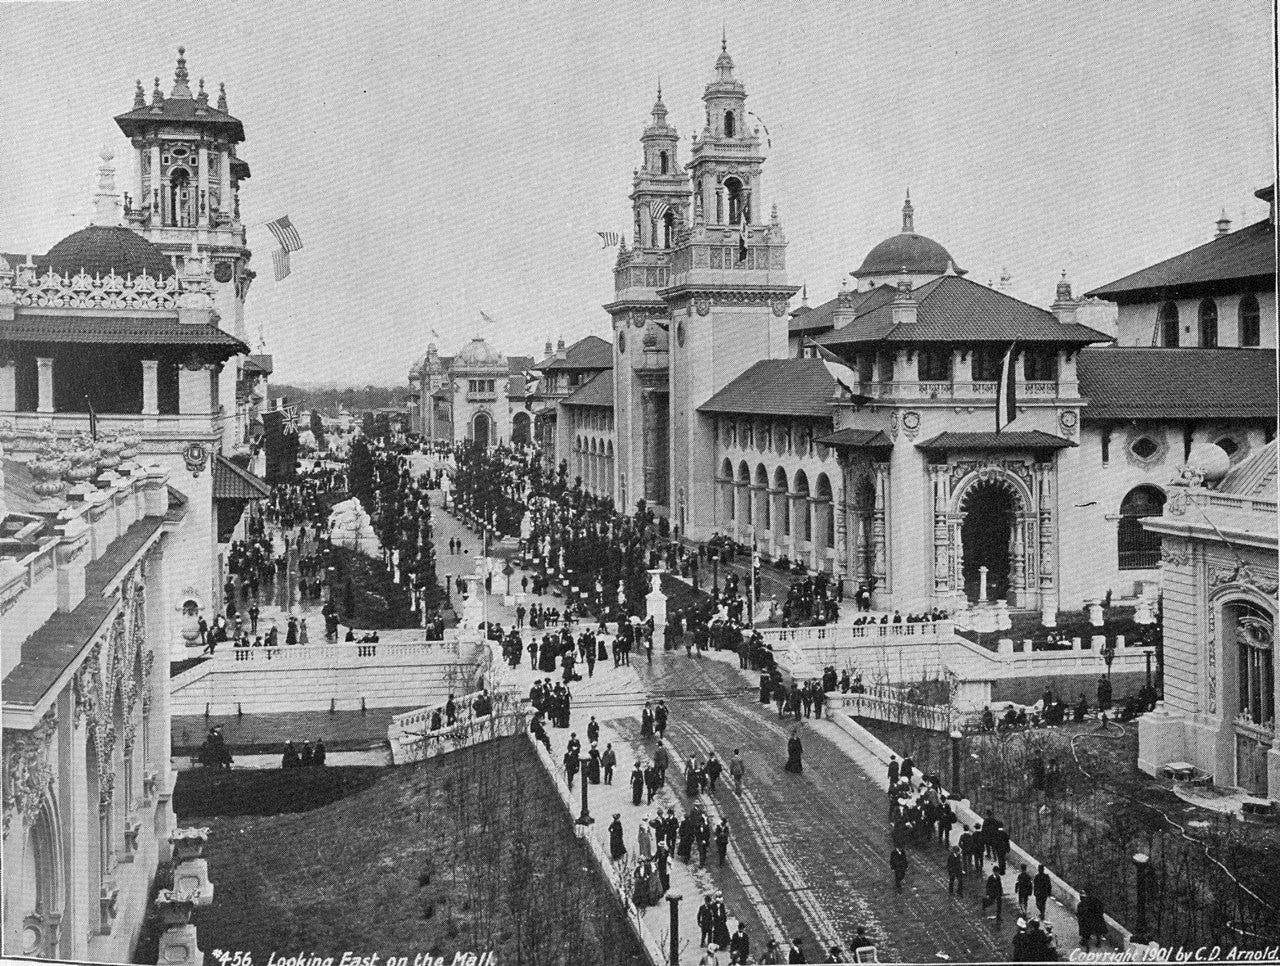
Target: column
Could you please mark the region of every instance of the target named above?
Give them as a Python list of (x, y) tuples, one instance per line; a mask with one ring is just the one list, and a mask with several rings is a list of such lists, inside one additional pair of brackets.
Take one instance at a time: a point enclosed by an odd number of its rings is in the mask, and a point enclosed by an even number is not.
[(1050, 464), (1036, 464), (1036, 479), (1039, 491), (1039, 567), (1040, 599), (1043, 620), (1046, 625), (1052, 626), (1058, 606), (1057, 596), (1055, 559), (1056, 555), (1056, 537), (1053, 516), (1055, 466)]
[[(230, 216), (232, 210), (231, 197), (232, 193), (231, 184), (231, 155), (229, 149), (224, 149), (221, 153), (219, 170), (220, 178), (220, 191), (219, 202), (220, 212)], [(425, 394), (429, 397), (429, 393)]]
[(209, 227), (209, 181), (208, 148), (203, 142), (198, 148), (198, 206), (197, 211), (198, 215), (197, 224), (202, 227)]
[(150, 202), (153, 220), (153, 224), (160, 224), (163, 220), (162, 185), (161, 174), (161, 153), (158, 141), (150, 146)]
[(949, 498), (949, 477), (948, 466), (944, 464), (930, 464), (929, 471), (933, 494), (933, 522), (934, 574), (933, 585), (935, 598), (943, 598), (950, 591), (950, 545), (947, 518)]
[(875, 477), (875, 501), (872, 511), (872, 575), (875, 581), (874, 604), (878, 607), (887, 600), (889, 590), (888, 585), (886, 512), (889, 474), (889, 464), (884, 462), (874, 462), (873, 466)]
[(1026, 559), (1027, 544), (1026, 533), (1029, 521), (1028, 516), (1020, 513), (1016, 515), (1013, 531), (1011, 536), (1012, 580), (1015, 606), (1025, 607), (1028, 589)]
[(38, 369), (38, 395), (37, 412), (44, 413), (54, 413), (53, 375), (54, 359), (42, 357), (37, 359)]
[(143, 359), (142, 364), (142, 372), (143, 376), (142, 383), (143, 392), (142, 415), (158, 415), (158, 360)]
[(98, 896), (90, 892), (88, 852), (90, 841), (86, 821), (96, 820), (96, 804), (93, 819), (89, 817), (85, 752), (86, 734), (71, 687), (66, 687), (58, 699), (58, 719), (57, 746), (60, 818), (62, 827), (62, 872), (68, 901), (64, 904), (60, 953), (61, 958), (84, 959), (88, 934), (99, 925)]
[(17, 410), (16, 399), (16, 361), (12, 358), (0, 359), (0, 411), (12, 412)]
[(179, 413), (184, 414), (209, 414), (212, 410), (212, 400), (210, 370), (206, 364), (200, 363), (193, 368), (184, 364), (179, 369)]

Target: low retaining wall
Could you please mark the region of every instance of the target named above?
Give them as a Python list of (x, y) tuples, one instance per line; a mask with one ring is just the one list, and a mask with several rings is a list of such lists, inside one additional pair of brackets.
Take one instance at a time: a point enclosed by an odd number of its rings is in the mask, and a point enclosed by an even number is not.
[(486, 658), (481, 648), (444, 642), (358, 644), (350, 643), (259, 648), (220, 648), (214, 657), (171, 682), (170, 709), (174, 717), (210, 714), (256, 713), (415, 706), (445, 699), (449, 693), (461, 690)]
[(421, 761), (499, 737), (515, 735), (526, 729), (529, 719), (528, 712), (513, 691), (501, 691), (490, 695), (494, 706), (489, 714), (477, 718), (472, 711), (472, 703), (481, 692), (476, 692), (454, 699), (461, 715), (451, 727), (447, 725), (433, 731), (429, 730), (430, 716), (440, 705), (436, 704), (395, 717), (387, 731), (393, 765), (398, 765)]

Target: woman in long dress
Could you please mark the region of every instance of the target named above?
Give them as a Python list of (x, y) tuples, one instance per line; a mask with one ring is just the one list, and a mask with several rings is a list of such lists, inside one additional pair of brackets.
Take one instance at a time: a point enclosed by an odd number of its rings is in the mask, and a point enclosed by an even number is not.
[(626, 854), (623, 829), (620, 819), (620, 813), (615, 813), (609, 828), (611, 858), (616, 861)]
[(639, 855), (642, 860), (647, 860), (651, 858), (653, 854), (653, 842), (652, 833), (648, 823), (643, 821), (639, 824), (638, 833), (638, 843)]
[(797, 728), (793, 730), (792, 734), (788, 741), (788, 756), (785, 768), (788, 772), (799, 774), (803, 772), (802, 755), (803, 751)]

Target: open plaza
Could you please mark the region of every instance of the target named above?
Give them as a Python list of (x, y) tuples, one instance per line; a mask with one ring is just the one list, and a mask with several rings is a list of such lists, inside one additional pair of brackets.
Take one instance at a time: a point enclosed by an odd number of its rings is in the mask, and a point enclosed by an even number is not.
[[(3, 782), (1, 950), (6, 957), (182, 966), (728, 966), (747, 963), (1181, 961), (1207, 948), (1246, 962), (1280, 946), (1280, 735), (1277, 731), (1277, 261), (1274, 145), (1251, 137), (1257, 106), (1196, 121), (1231, 159), (1202, 173), (1181, 151), (1132, 147), (1185, 120), (1177, 112), (1072, 141), (978, 101), (965, 132), (909, 114), (942, 110), (945, 85), (989, 89), (1022, 75), (1026, 104), (1118, 111), (1101, 82), (1099, 34), (1076, 26), (1078, 69), (991, 43), (985, 58), (942, 55), (985, 10), (905, 43), (918, 21), (869, 26), (884, 89), (927, 92), (913, 107), (878, 98), (862, 132), (843, 11), (819, 6), (792, 21), (752, 7), (775, 34), (826, 52), (802, 66), (749, 17), (654, 18), (651, 35), (609, 13), (589, 28), (560, 13), (513, 11), (518, 31), (474, 11), (352, 7), (346, 23), (323, 3), (308, 55), (254, 10), (226, 42), (210, 26), (17, 70), (42, 105), (82, 96), (94, 115), (60, 132), (76, 147), (75, 190), (29, 191), (0, 223), (0, 632)], [(1089, 190), (1075, 223), (1043, 197), (1010, 217), (996, 196), (1040, 167)], [(52, 4), (47, 22), (15, 10), (12, 36), (126, 37), (122, 27)], [(64, 177), (62, 150), (24, 133), (0, 152), (29, 186)], [(1069, 27), (1032, 9), (1026, 22), (985, 24), (1019, 43)], [(544, 58), (577, 42), (610, 61), (599, 73)], [(1169, 209), (1182, 170), (1216, 220)], [(971, 156), (1009, 134), (1054, 145), (1033, 163), (1013, 147)], [(1092, 208), (1137, 206), (1143, 192), (1165, 192), (1141, 217), (1098, 218)], [(305, 81), (283, 91), (256, 67), (276, 57)], [(832, 222), (841, 194), (859, 195), (857, 230)], [(901, 80), (888, 50), (922, 58), (919, 79)], [(370, 63), (368, 79), (340, 58), (351, 48)], [(1205, 104), (1232, 86), (1205, 73)], [(617, 51), (661, 67), (654, 81)], [(1157, 96), (1126, 74), (1135, 103)], [(317, 151), (320, 115), (336, 129)], [(1267, 13), (1232, 4), (1242, 24)]]

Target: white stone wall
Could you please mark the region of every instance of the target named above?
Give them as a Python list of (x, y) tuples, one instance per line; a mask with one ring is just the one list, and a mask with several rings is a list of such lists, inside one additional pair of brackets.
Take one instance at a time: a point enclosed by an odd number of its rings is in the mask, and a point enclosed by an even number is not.
[[(1163, 344), (1157, 321), (1162, 302), (1153, 301), (1118, 306), (1118, 344), (1124, 346), (1147, 346)], [(1239, 346), (1238, 308), (1243, 293), (1215, 296), (1218, 313), (1218, 346), (1223, 347)], [(1258, 300), (1260, 312), (1260, 343), (1262, 347), (1273, 349), (1277, 346), (1277, 308), (1274, 290), (1261, 288), (1253, 293)], [(1174, 299), (1179, 315), (1180, 347), (1199, 346), (1199, 308), (1202, 298)]]

